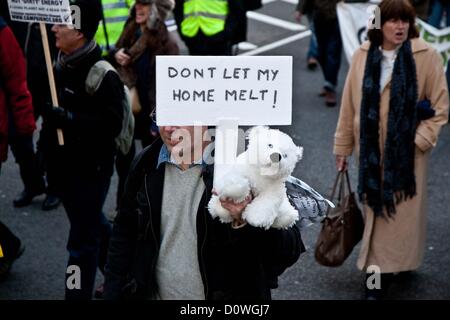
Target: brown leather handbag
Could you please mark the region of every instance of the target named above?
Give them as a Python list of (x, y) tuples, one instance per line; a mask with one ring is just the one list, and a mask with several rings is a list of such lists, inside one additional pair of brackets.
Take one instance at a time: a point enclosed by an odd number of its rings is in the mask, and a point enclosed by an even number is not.
[[(322, 222), (322, 228), (319, 234), (315, 249), (315, 258), (318, 263), (325, 266), (334, 267), (342, 265), (353, 249), (356, 244), (362, 239), (364, 228), (364, 222), (361, 211), (358, 207), (354, 193), (351, 189), (348, 171), (339, 172), (336, 178), (330, 200), (333, 201), (337, 185), (340, 184), (339, 191), (338, 200), (335, 208), (327, 210), (327, 215)], [(345, 190), (347, 185), (347, 194)]]

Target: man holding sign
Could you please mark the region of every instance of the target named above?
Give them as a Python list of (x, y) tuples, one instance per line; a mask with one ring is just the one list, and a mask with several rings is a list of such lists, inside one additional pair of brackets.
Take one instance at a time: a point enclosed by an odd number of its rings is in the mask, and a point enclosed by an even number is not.
[(241, 215), (251, 198), (241, 203), (222, 201), (222, 205), (230, 211), (234, 219), (233, 224), (224, 224), (209, 215), (207, 204), (212, 194), (214, 166), (208, 156), (211, 146), (206, 127), (181, 126), (160, 126), (161, 138), (141, 153), (134, 161), (127, 182), (121, 208), (116, 219), (110, 244), (105, 276), (105, 299), (135, 298), (140, 299), (187, 299), (192, 300), (215, 299), (270, 299), (270, 289), (276, 288), (278, 276), (288, 267), (296, 262), (302, 249), (299, 231), (295, 225), (287, 230), (255, 228), (242, 221)]
[[(58, 96), (61, 107), (50, 106), (44, 114), (46, 126), (42, 129), (42, 147), (48, 150), (50, 166), (56, 172), (60, 180), (58, 189), (61, 193), (61, 197), (70, 222), (70, 232), (67, 246), (69, 253), (68, 266), (80, 268), (81, 287), (66, 285), (66, 299), (91, 299), (97, 266), (101, 269), (105, 259), (101, 249), (106, 249), (110, 231), (110, 226), (102, 212), (103, 206), (109, 187), (116, 150), (115, 138), (121, 130), (123, 114), (122, 101), (124, 93), (123, 85), (116, 72), (106, 71), (95, 92), (87, 93), (86, 80), (90, 71), (101, 59), (101, 50), (93, 39), (101, 17), (99, 1), (78, 0), (71, 3), (78, 7), (80, 13), (79, 27), (75, 28), (71, 25), (54, 25), (52, 29), (56, 39), (56, 47), (60, 50), (55, 67), (56, 83), (59, 90)], [(57, 127), (64, 130), (64, 146), (59, 146), (55, 133)]]
[[(277, 287), (278, 276), (288, 267), (295, 263), (303, 249), (298, 226), (282, 230), (273, 228), (267, 230), (249, 225), (240, 216), (252, 199), (248, 197), (240, 204), (225, 199), (220, 204), (231, 212), (233, 223), (222, 223), (210, 215), (207, 205), (212, 195), (214, 178), (224, 172), (216, 169), (226, 164), (220, 155), (226, 155), (232, 161), (236, 153), (233, 143), (222, 142), (217, 132), (214, 145), (206, 125), (218, 125), (217, 131), (222, 131), (223, 118), (235, 117), (236, 132), (238, 124), (289, 124), (291, 120), (292, 57), (208, 57), (158, 56), (157, 61), (157, 121), (161, 137), (145, 150), (135, 159), (126, 184), (122, 205), (116, 218), (108, 254), (108, 262), (105, 269), (105, 298), (110, 299), (132, 298), (145, 299), (271, 299), (270, 290)], [(214, 148), (214, 162), (211, 156)]]

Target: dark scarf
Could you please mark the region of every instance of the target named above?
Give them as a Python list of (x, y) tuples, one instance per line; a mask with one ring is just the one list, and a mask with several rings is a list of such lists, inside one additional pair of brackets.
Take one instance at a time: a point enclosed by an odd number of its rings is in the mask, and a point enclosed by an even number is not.
[(416, 187), (414, 171), (415, 133), (417, 120), (416, 107), (418, 94), (417, 89), (416, 68), (411, 48), (411, 43), (408, 39), (399, 49), (392, 74), (387, 130), (384, 152), (383, 171), (381, 167), (379, 141), (380, 87), (382, 53), (376, 45), (372, 44), (369, 51), (366, 63), (362, 92), (360, 127), (360, 159), (358, 192), (360, 199), (370, 207), (377, 216), (383, 216), (383, 206), (389, 217), (396, 212), (395, 205), (408, 198), (412, 198), (416, 193)]
[(136, 74), (135, 65), (143, 54), (147, 54), (151, 64), (153, 64), (157, 55), (161, 54), (165, 54), (166, 47), (169, 40), (169, 34), (164, 22), (158, 19), (152, 23), (150, 28), (149, 23), (142, 33), (140, 25), (135, 22), (134, 18), (128, 20), (120, 37), (116, 44), (116, 48), (119, 49), (123, 48), (127, 49), (127, 53), (131, 58), (130, 64), (124, 67), (120, 66), (117, 69), (123, 82), (130, 88), (136, 86), (138, 75)]
[(78, 49), (72, 53), (68, 55), (65, 54), (60, 51), (57, 58), (57, 65), (56, 63), (57, 70), (62, 69), (69, 68), (73, 69), (74, 68), (81, 63), (87, 58), (91, 56), (89, 55), (95, 50), (99, 50), (98, 44), (93, 40), (87, 42), (84, 46)]

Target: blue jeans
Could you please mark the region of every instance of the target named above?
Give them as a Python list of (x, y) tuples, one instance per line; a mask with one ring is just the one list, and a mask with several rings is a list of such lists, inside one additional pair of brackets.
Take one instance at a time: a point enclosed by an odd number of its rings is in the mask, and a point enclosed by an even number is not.
[(450, 4), (446, 5), (443, 5), (439, 0), (435, 0), (433, 4), (428, 22), (431, 25), (437, 28), (440, 28), (442, 19), (445, 10), (446, 16), (446, 27), (450, 26)]
[(311, 15), (308, 15), (309, 25), (311, 31), (311, 35), (308, 52), (307, 53), (307, 59), (312, 58), (316, 58), (317, 60), (318, 54), (317, 41), (315, 31), (313, 20)]
[(318, 49), (318, 58), (324, 77), (325, 82), (324, 87), (330, 91), (335, 91), (340, 67), (342, 46), (339, 25), (337, 19), (331, 20), (326, 20), (314, 19), (314, 26), (316, 33)]
[[(98, 266), (102, 271), (106, 260), (107, 248), (112, 228), (102, 212), (103, 207), (109, 188), (112, 170), (112, 163), (110, 168), (106, 170), (100, 166), (96, 172), (81, 172), (79, 169), (69, 173), (66, 179), (63, 189), (63, 204), (70, 222), (70, 231), (67, 246), (69, 253), (69, 257), (68, 266), (75, 265), (80, 268), (81, 281), (81, 289), (69, 289), (66, 284), (66, 300), (79, 299), (87, 300), (92, 298), (93, 289), (95, 282), (96, 271)], [(72, 274), (66, 274), (66, 278)]]

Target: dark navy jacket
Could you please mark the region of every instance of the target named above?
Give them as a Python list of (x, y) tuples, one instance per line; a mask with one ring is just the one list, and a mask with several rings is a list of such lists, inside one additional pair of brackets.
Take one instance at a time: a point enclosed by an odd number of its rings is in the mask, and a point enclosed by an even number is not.
[[(207, 207), (211, 194), (213, 179), (213, 166), (205, 166), (202, 174), (206, 189), (202, 197), (197, 214), (198, 249), (191, 254), (197, 254), (205, 292), (206, 299), (271, 299), (270, 290), (278, 286), (277, 280), (284, 270), (296, 262), (304, 248), (298, 228), (295, 226), (287, 230), (266, 230), (248, 225), (240, 229), (232, 229), (229, 224), (223, 224), (217, 219), (212, 219)], [(158, 139), (154, 144), (148, 147), (135, 159), (127, 181), (120, 211), (116, 218), (112, 237), (110, 241), (107, 265), (105, 269), (105, 299), (131, 298), (144, 299), (149, 297), (156, 291), (155, 270), (160, 243), (160, 230), (161, 210), (165, 165), (156, 166), (162, 142)]]

